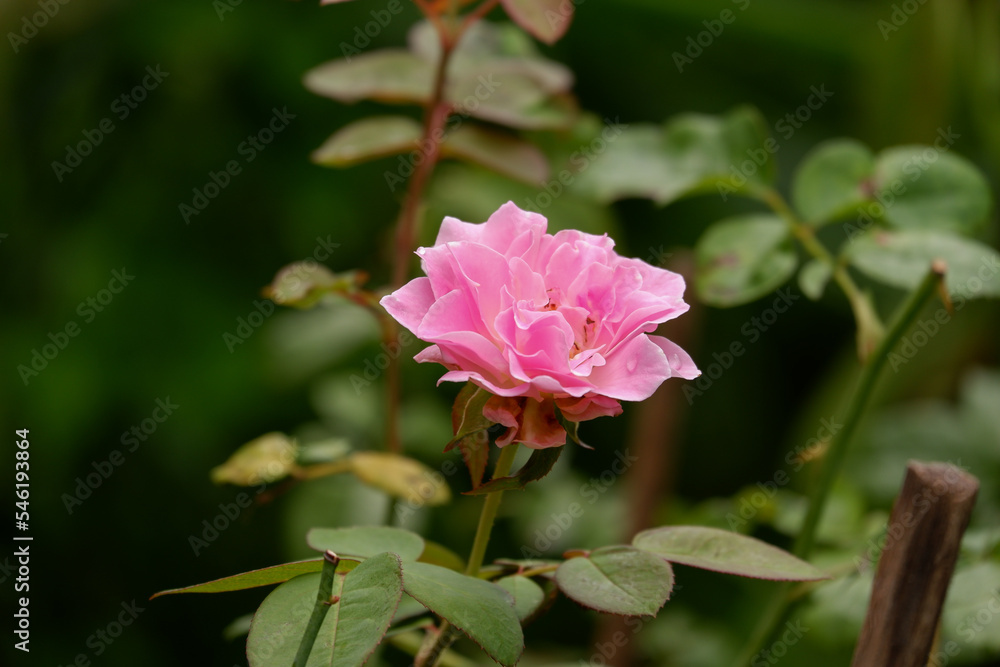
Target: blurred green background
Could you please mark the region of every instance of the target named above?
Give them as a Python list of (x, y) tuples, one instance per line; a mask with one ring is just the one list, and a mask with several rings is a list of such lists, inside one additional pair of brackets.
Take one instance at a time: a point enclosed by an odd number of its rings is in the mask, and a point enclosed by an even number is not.
[[(0, 212), (0, 259), (5, 273), (0, 424), (31, 431), (31, 655), (17, 654), (4, 642), (5, 664), (69, 665), (82, 654), (96, 665), (245, 665), (242, 639), (223, 640), (223, 628), (258, 605), (264, 592), (145, 601), (153, 592), (303, 556), (306, 527), (381, 520), (381, 498), (340, 479), (316, 482), (244, 511), (197, 555), (190, 542), (241, 490), (211, 485), (207, 472), (241, 444), (267, 431), (342, 437), (357, 447), (378, 447), (381, 403), (377, 386), (356, 395), (348, 379), (378, 353), (375, 327), (348, 307), (293, 314), (278, 309), (242, 344), (230, 347), (223, 338), (253, 313), (262, 288), (282, 265), (311, 256), (319, 243), (337, 244), (325, 264), (335, 270), (365, 268), (378, 286), (388, 280), (388, 245), (403, 191), (389, 192), (383, 176), (393, 158), (336, 172), (313, 165), (307, 157), (335, 128), (384, 108), (367, 102), (348, 107), (314, 95), (300, 85), (303, 72), (334, 57), (385, 2), (368, 0), (320, 9), (315, 2), (3, 1), (1, 23), (7, 44), (0, 62)], [(679, 112), (720, 113), (745, 102), (759, 107), (772, 129), (821, 85), (834, 96), (782, 143), (778, 158), (782, 183), (802, 155), (822, 139), (851, 135), (878, 149), (901, 143), (932, 143), (942, 127), (961, 134), (953, 149), (1000, 181), (1000, 6), (995, 0), (911, 2), (887, 32), (898, 3), (824, 0), (703, 1), (655, 0), (581, 0), (569, 35), (544, 53), (574, 70), (581, 107), (624, 123), (657, 122)], [(657, 520), (719, 522), (740, 498), (725, 500), (782, 470), (785, 453), (813, 437), (821, 418), (832, 414), (856, 367), (850, 311), (841, 295), (831, 290), (821, 302), (799, 301), (690, 406), (675, 394), (670, 501), (655, 509)], [(1000, 456), (999, 312), (992, 301), (970, 303), (923, 351), (886, 381), (880, 399), (894, 410), (869, 421), (839, 500), (841, 532), (859, 540), (889, 507), (908, 455), (962, 462), (985, 481), (974, 525), (982, 545), (970, 596), (1000, 585), (996, 553)], [(633, 648), (649, 665), (720, 665), (752, 622), (764, 585), (678, 568), (681, 591)], [(545, 213), (560, 225), (610, 228), (622, 253), (641, 257), (672, 252), (673, 267), (709, 223), (738, 208), (711, 195), (659, 208), (641, 199), (604, 208), (569, 194)], [(575, 497), (588, 476), (603, 472), (638, 429), (634, 405), (621, 417), (584, 426), (596, 452), (570, 451), (550, 480), (508, 503), (491, 555), (513, 554)], [(407, 451), (435, 466), (446, 458), (447, 412), (457, 387), (432, 388), (439, 370), (405, 363)], [(826, 588), (831, 603), (808, 611), (814, 630), (782, 664), (845, 665), (865, 600), (832, 587), (861, 585), (859, 576)], [(564, 600), (526, 635), (536, 664), (589, 660), (600, 635), (592, 616)], [(726, 311), (694, 307), (690, 349), (704, 369), (766, 305), (763, 301)], [(425, 244), (444, 213), (477, 221), (507, 198), (503, 189), (456, 193), (447, 187), (468, 167), (448, 163), (431, 189)], [(630, 502), (626, 483), (614, 485), (552, 551), (617, 539)], [(432, 537), (464, 554), (472, 536), (479, 501), (459, 497), (453, 506), (415, 519)], [(726, 8), (738, 10), (736, 20), (679, 73), (673, 57)], [(243, 170), (187, 223), (178, 209), (233, 159)], [(953, 664), (986, 664), (1000, 652), (1000, 621), (994, 621)], [(18, 370), (73, 321), (80, 330), (38, 374), (24, 378)], [(271, 121), (275, 108), (295, 116), (249, 163), (239, 146)], [(406, 4), (367, 49), (401, 45), (418, 12)], [(71, 172), (57, 174), (52, 164), (100, 127), (114, 126)], [(179, 406), (132, 450), (121, 439), (154, 415), (158, 399)], [(66, 502), (82, 478), (103, 469), (116, 449), (123, 458), (81, 504)], [(133, 599), (143, 611), (112, 643), (96, 638)], [(779, 511), (768, 505), (756, 534), (786, 545)], [(132, 109), (115, 102), (149, 77), (147, 67), (166, 74)], [(115, 270), (135, 276), (117, 295), (106, 291)], [(2, 560), (3, 598), (13, 599), (9, 560)], [(875, 295), (886, 313), (901, 295), (882, 289)], [(45, 5), (51, 14), (35, 32), (25, 26)], [(982, 239), (996, 247), (996, 215)], [(468, 485), (462, 472), (450, 482), (457, 493)], [(791, 486), (808, 489), (806, 473)]]

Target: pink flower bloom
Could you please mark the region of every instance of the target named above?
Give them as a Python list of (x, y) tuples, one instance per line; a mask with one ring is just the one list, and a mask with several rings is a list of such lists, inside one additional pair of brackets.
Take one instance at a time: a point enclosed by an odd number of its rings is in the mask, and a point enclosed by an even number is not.
[(642, 401), (669, 377), (695, 378), (701, 374), (687, 353), (668, 339), (650, 334), (659, 324), (687, 312), (688, 306), (683, 300), (684, 280), (680, 275), (615, 253), (612, 239), (568, 230), (549, 235), (546, 218), (507, 202), (482, 225), (445, 217), (434, 246), (417, 250), (427, 277), (416, 278), (380, 301), (389, 313), (418, 338), (434, 344), (416, 355), (416, 361), (440, 363), (448, 369), (439, 381), (472, 382), (494, 394), (483, 411), (486, 417), (510, 428), (497, 444), (517, 442), (536, 448), (564, 445), (566, 433), (554, 418), (553, 404), (571, 422), (621, 414), (620, 400)]

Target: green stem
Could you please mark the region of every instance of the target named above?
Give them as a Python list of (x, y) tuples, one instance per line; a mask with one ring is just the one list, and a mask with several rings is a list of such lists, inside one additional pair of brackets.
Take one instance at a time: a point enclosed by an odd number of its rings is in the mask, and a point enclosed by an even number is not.
[[(478, 575), (481, 567), (503, 493), (503, 491), (495, 491), (487, 495), (481, 512), (476, 534), (464, 574), (474, 577)], [(435, 667), (442, 653), (450, 646), (457, 634), (448, 621), (443, 621), (436, 642), (425, 658), (415, 667)], [(502, 448), (494, 468), (492, 479), (497, 479), (508, 476), (519, 446), (517, 442)]]
[(316, 603), (314, 607), (301, 642), (292, 667), (305, 667), (325, 617), (331, 605), (337, 603), (331, 598), (336, 569), (339, 562), (339, 557), (331, 551), (327, 550), (324, 555), (324, 560)]
[[(504, 491), (495, 491), (488, 494), (482, 509), (476, 534), (465, 572), (468, 576), (477, 576), (483, 561), (492, 529)], [(519, 446), (516, 442), (501, 449), (499, 457), (494, 468), (493, 479), (497, 479), (508, 476)]]
[(859, 355), (863, 362), (869, 354), (883, 337), (883, 327), (867, 295), (861, 291), (848, 272), (845, 266), (834, 257), (816, 238), (813, 228), (801, 221), (777, 190), (769, 189), (760, 193), (759, 197), (786, 221), (793, 235), (797, 238), (808, 253), (831, 267), (831, 276), (844, 293), (850, 304), (858, 326), (858, 345)]
[[(853, 436), (864, 414), (880, 375), (892, 350), (916, 319), (922, 309), (943, 283), (945, 271), (943, 263), (935, 262), (925, 278), (899, 310), (892, 325), (863, 369), (853, 394), (842, 427), (834, 436), (824, 458), (818, 481), (815, 485), (806, 516), (794, 546), (793, 553), (804, 560), (808, 558), (815, 543), (817, 530), (828, 498), (841, 468)], [(749, 642), (733, 667), (747, 667), (760, 646), (766, 642), (784, 617), (787, 610), (792, 583), (783, 583), (767, 605)]]

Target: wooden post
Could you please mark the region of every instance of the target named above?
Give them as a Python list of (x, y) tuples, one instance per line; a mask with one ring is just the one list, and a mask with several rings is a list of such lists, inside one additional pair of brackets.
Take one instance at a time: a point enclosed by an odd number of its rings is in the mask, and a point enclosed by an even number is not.
[(953, 465), (910, 461), (900, 494), (893, 508), (887, 530), (887, 539), (880, 558), (868, 610), (851, 667), (926, 667), (946, 594), (959, 552), (960, 541), (969, 521), (979, 487), (977, 479)]

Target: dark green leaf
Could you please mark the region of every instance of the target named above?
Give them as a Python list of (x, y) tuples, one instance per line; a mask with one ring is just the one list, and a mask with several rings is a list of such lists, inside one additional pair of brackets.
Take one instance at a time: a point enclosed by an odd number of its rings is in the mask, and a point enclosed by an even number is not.
[(420, 557), (425, 547), (424, 541), (419, 535), (403, 529), (389, 526), (359, 526), (342, 528), (313, 528), (307, 535), (307, 542), (311, 548), (321, 552), (329, 550), (340, 556), (352, 556), (360, 558), (368, 558), (384, 552), (390, 552), (398, 555), (405, 561), (414, 560)]
[(413, 562), (405, 564), (403, 580), (406, 593), (419, 601), (436, 614), (447, 620), (471, 638), (493, 659), (502, 665), (509, 666), (516, 664), (523, 650), (524, 644), (520, 623), (509, 594), (495, 584), (433, 565)]
[(417, 149), (422, 135), (422, 126), (412, 118), (401, 116), (376, 116), (360, 120), (343, 127), (327, 139), (325, 143), (311, 154), (312, 161), (325, 166), (344, 167), (383, 157), (404, 153)]
[[(153, 595), (150, 599), (166, 595), (186, 593), (215, 593), (235, 591), (281, 583), (300, 575), (321, 571), (323, 563), (322, 559), (313, 559), (282, 564), (218, 579), (204, 583), (186, 587), (161, 591)], [(358, 564), (355, 560), (342, 559), (338, 567), (338, 572), (347, 572)]]
[(564, 447), (559, 446), (534, 450), (526, 463), (515, 475), (492, 480), (464, 494), (469, 495), (482, 495), (497, 491), (519, 490), (524, 488), (530, 482), (540, 480), (548, 474), (561, 454)]
[(696, 286), (701, 298), (710, 305), (725, 307), (748, 303), (769, 293), (786, 281), (794, 273), (797, 263), (797, 256), (787, 224), (778, 217), (764, 214), (753, 214), (725, 220), (714, 224), (702, 235), (696, 246), (697, 273)]
[[(347, 575), (337, 575), (332, 594), (340, 598), (327, 612), (306, 667), (359, 667), (365, 664), (385, 634), (395, 613), (402, 594), (402, 576), (400, 560), (394, 554), (385, 553), (369, 558)], [(255, 614), (247, 644), (247, 654), (251, 667), (287, 667), (292, 664), (315, 601), (319, 582), (319, 574), (299, 576), (282, 585), (269, 595)]]
[(875, 158), (870, 149), (861, 142), (851, 139), (838, 139), (822, 143), (810, 152), (803, 160), (795, 174), (792, 187), (792, 201), (799, 214), (810, 224), (817, 227), (851, 212), (871, 198), (873, 188), (871, 181), (875, 168)]
[(947, 266), (946, 282), (949, 292), (967, 299), (1000, 297), (1000, 255), (996, 250), (977, 241), (942, 232), (927, 230), (906, 231), (875, 231), (867, 233), (848, 247), (846, 253), (851, 264), (870, 277), (886, 284), (908, 290), (916, 287), (927, 273), (934, 259), (943, 259)]
[(556, 582), (564, 594), (584, 606), (603, 612), (629, 616), (655, 615), (669, 598), (673, 585), (673, 573), (669, 564), (653, 555), (628, 546), (613, 546), (594, 550), (589, 556), (569, 559), (556, 570)]
[(531, 619), (545, 602), (545, 594), (542, 588), (530, 578), (517, 575), (500, 578), (495, 583), (506, 591), (513, 597), (516, 613), (522, 624)]
[(633, 546), (669, 561), (713, 571), (760, 579), (802, 581), (826, 579), (827, 575), (810, 564), (778, 548), (751, 537), (721, 529), (695, 526), (667, 526), (640, 532), (633, 540)]
[(980, 228), (987, 218), (991, 205), (990, 185), (976, 167), (958, 155), (926, 146), (902, 146), (883, 151), (877, 158), (875, 184), (878, 199), (885, 207), (884, 218), (893, 226), (909, 230), (928, 230), (951, 231), (967, 235)]

